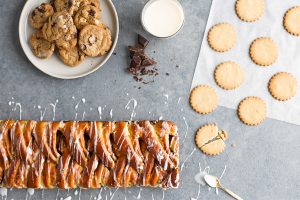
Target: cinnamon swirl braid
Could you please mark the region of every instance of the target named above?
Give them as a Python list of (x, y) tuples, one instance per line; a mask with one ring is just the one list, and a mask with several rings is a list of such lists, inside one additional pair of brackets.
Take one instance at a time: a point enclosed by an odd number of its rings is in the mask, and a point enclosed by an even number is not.
[(80, 187), (85, 188), (113, 187), (148, 186), (156, 187), (160, 186), (165, 189), (178, 187), (180, 180), (180, 176), (178, 167), (179, 161), (179, 139), (176, 125), (170, 122), (164, 121), (152, 122), (154, 121), (128, 122), (80, 122), (73, 121), (63, 122), (52, 122), (44, 121), (40, 122), (32, 121), (15, 121), (10, 119), (8, 120), (0, 121), (0, 176), (1, 186), (15, 188), (59, 188), (64, 189)]

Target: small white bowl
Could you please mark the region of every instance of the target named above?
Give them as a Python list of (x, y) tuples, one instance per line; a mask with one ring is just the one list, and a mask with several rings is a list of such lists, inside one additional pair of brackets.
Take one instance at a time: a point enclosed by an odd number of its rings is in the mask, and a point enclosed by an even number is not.
[(184, 24), (185, 20), (185, 16), (184, 11), (182, 6), (178, 0), (168, 0), (171, 1), (177, 5), (178, 5), (178, 6), (181, 10), (183, 15), (183, 19), (182, 23), (180, 27), (176, 32), (171, 35), (166, 37), (162, 37), (155, 35), (154, 35), (148, 30), (146, 24), (145, 26), (145, 21), (144, 19), (146, 11), (151, 4), (157, 1), (160, 1), (158, 0), (148, 0), (148, 1), (144, 6), (141, 13), (141, 23), (145, 31), (152, 36), (156, 38), (163, 39), (167, 39), (172, 37), (176, 35), (182, 28)]

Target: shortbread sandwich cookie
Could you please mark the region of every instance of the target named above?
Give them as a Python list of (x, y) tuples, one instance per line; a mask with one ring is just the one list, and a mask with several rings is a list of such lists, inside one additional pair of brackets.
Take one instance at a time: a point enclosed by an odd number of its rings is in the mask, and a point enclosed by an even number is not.
[(291, 34), (298, 36), (300, 35), (300, 8), (299, 6), (291, 8), (287, 11), (284, 17), (284, 26), (287, 31)]
[(238, 111), (239, 119), (240, 117), (241, 121), (248, 125), (257, 125), (261, 123), (265, 118), (267, 113), (267, 108), (266, 104), (264, 100), (258, 97), (247, 97), (239, 104)]
[(264, 66), (268, 66), (276, 62), (277, 59), (279, 54), (278, 47), (276, 43), (270, 38), (265, 37), (261, 37), (261, 38), (256, 39), (252, 44), (250, 48), (250, 55), (253, 61), (258, 65)]
[(204, 153), (210, 155), (217, 155), (221, 153), (224, 150), (226, 146), (224, 142), (226, 140), (227, 136), (226, 132), (221, 130), (218, 130), (218, 128), (216, 124), (209, 124), (202, 126), (198, 131), (195, 140), (197, 145), (203, 152)]
[(230, 90), (238, 87), (244, 82), (245, 78), (245, 73), (243, 69), (237, 64), (233, 62), (224, 62), (217, 67), (215, 71), (215, 79), (218, 85), (224, 89)]
[(225, 52), (231, 49), (235, 44), (237, 39), (237, 35), (235, 30), (234, 27), (227, 23), (220, 23), (211, 28), (208, 34), (208, 42), (212, 49), (219, 52)]
[(298, 83), (296, 79), (292, 74), (285, 72), (281, 72), (276, 74), (271, 78), (271, 79), (269, 83), (269, 90), (272, 96), (276, 99), (281, 101), (285, 101), (295, 96), (298, 90)]
[(238, 0), (236, 3), (236, 12), (240, 19), (247, 22), (252, 22), (257, 20), (263, 15), (265, 7), (264, 1), (262, 0)]
[(209, 86), (203, 85), (201, 85), (194, 88), (190, 95), (190, 103), (193, 109), (199, 113), (202, 114), (207, 114), (211, 112), (217, 107), (218, 103), (218, 95), (215, 89)]

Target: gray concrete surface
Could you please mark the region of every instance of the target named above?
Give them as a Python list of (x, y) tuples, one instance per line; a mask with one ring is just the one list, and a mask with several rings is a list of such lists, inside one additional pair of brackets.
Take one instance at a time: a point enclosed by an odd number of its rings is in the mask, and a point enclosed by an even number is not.
[[(266, 118), (262, 124), (253, 127), (245, 125), (239, 120), (236, 110), (219, 107), (212, 113), (205, 115), (201, 115), (192, 110), (189, 104), (189, 92), (194, 70), (211, 4), (211, 0), (181, 0), (184, 9), (186, 20), (184, 27), (176, 37), (166, 40), (158, 40), (146, 34), (141, 25), (139, 16), (145, 0), (113, 0), (118, 13), (121, 27), (116, 52), (105, 65), (92, 74), (83, 78), (72, 80), (64, 80), (53, 78), (40, 71), (32, 65), (25, 55), (19, 43), (18, 30), (19, 15), (26, 0), (1, 0), (0, 11), (0, 119), (10, 118), (19, 119), (19, 107), (13, 112), (14, 104), (9, 106), (10, 101), (21, 103), (22, 107), (22, 119), (30, 119), (39, 120), (41, 112), (45, 111), (44, 120), (52, 120), (53, 114), (51, 104), (58, 99), (55, 120), (74, 120), (76, 111), (80, 120), (85, 110), (85, 120), (99, 120), (98, 106), (105, 107), (101, 118), (105, 120), (129, 120), (133, 104), (129, 110), (123, 108), (132, 97), (139, 101), (136, 110), (136, 115), (132, 120), (157, 119), (161, 116), (166, 120), (172, 121), (179, 127), (180, 143), (180, 158), (182, 163), (192, 151), (196, 148), (192, 156), (188, 158), (181, 173), (181, 183), (178, 189), (169, 190), (164, 192), (164, 199), (188, 199), (197, 197), (198, 185), (194, 180), (194, 176), (199, 172), (198, 162), (204, 168), (209, 165), (211, 174), (219, 177), (226, 166), (226, 170), (221, 180), (223, 185), (245, 199), (300, 199), (299, 183), (300, 165), (299, 147), (300, 139), (298, 126)], [(155, 82), (147, 85), (133, 81), (132, 76), (125, 71), (129, 63), (129, 56), (126, 47), (136, 43), (137, 33), (144, 35), (151, 42), (147, 53), (157, 61), (160, 74), (154, 78)], [(202, 153), (195, 145), (194, 138), (196, 132), (202, 125), (215, 122), (228, 133), (227, 147), (222, 154), (215, 156), (208, 156)], [(201, 187), (199, 199), (233, 199), (220, 189), (218, 196), (215, 190), (207, 187)], [(163, 193), (160, 188), (143, 188), (140, 199), (155, 199), (162, 199)], [(26, 190), (19, 189), (9, 190), (7, 199), (26, 199)], [(98, 195), (99, 189), (93, 190), (82, 190), (81, 199), (92, 199)], [(126, 190), (126, 199), (135, 199), (139, 192), (139, 188), (133, 187)], [(44, 191), (44, 199), (56, 199), (57, 189)], [(125, 199), (125, 188), (117, 190), (113, 199)], [(31, 199), (42, 199), (42, 190), (36, 190)], [(80, 104), (77, 111), (73, 107), (82, 98), (86, 98), (86, 104)], [(102, 191), (102, 199), (110, 199), (109, 189)], [(68, 192), (60, 189), (58, 199), (66, 197)], [(183, 144), (186, 128), (183, 118), (184, 116), (188, 124), (187, 138)], [(74, 196), (74, 189), (69, 192), (73, 199), (79, 199), (78, 195)], [(111, 119), (109, 112), (113, 108), (113, 115)], [(169, 94), (169, 99), (164, 98), (163, 94)], [(147, 77), (150, 81), (153, 77)], [(180, 64), (180, 68), (175, 67)], [(40, 105), (41, 109), (36, 108)], [(230, 146), (234, 143), (235, 147)]]

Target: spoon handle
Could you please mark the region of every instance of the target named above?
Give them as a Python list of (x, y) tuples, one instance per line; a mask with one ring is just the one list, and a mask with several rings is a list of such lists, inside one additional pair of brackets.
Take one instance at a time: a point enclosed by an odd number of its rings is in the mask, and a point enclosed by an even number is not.
[(220, 185), (221, 188), (229, 194), (238, 200), (244, 200), (229, 190)]

